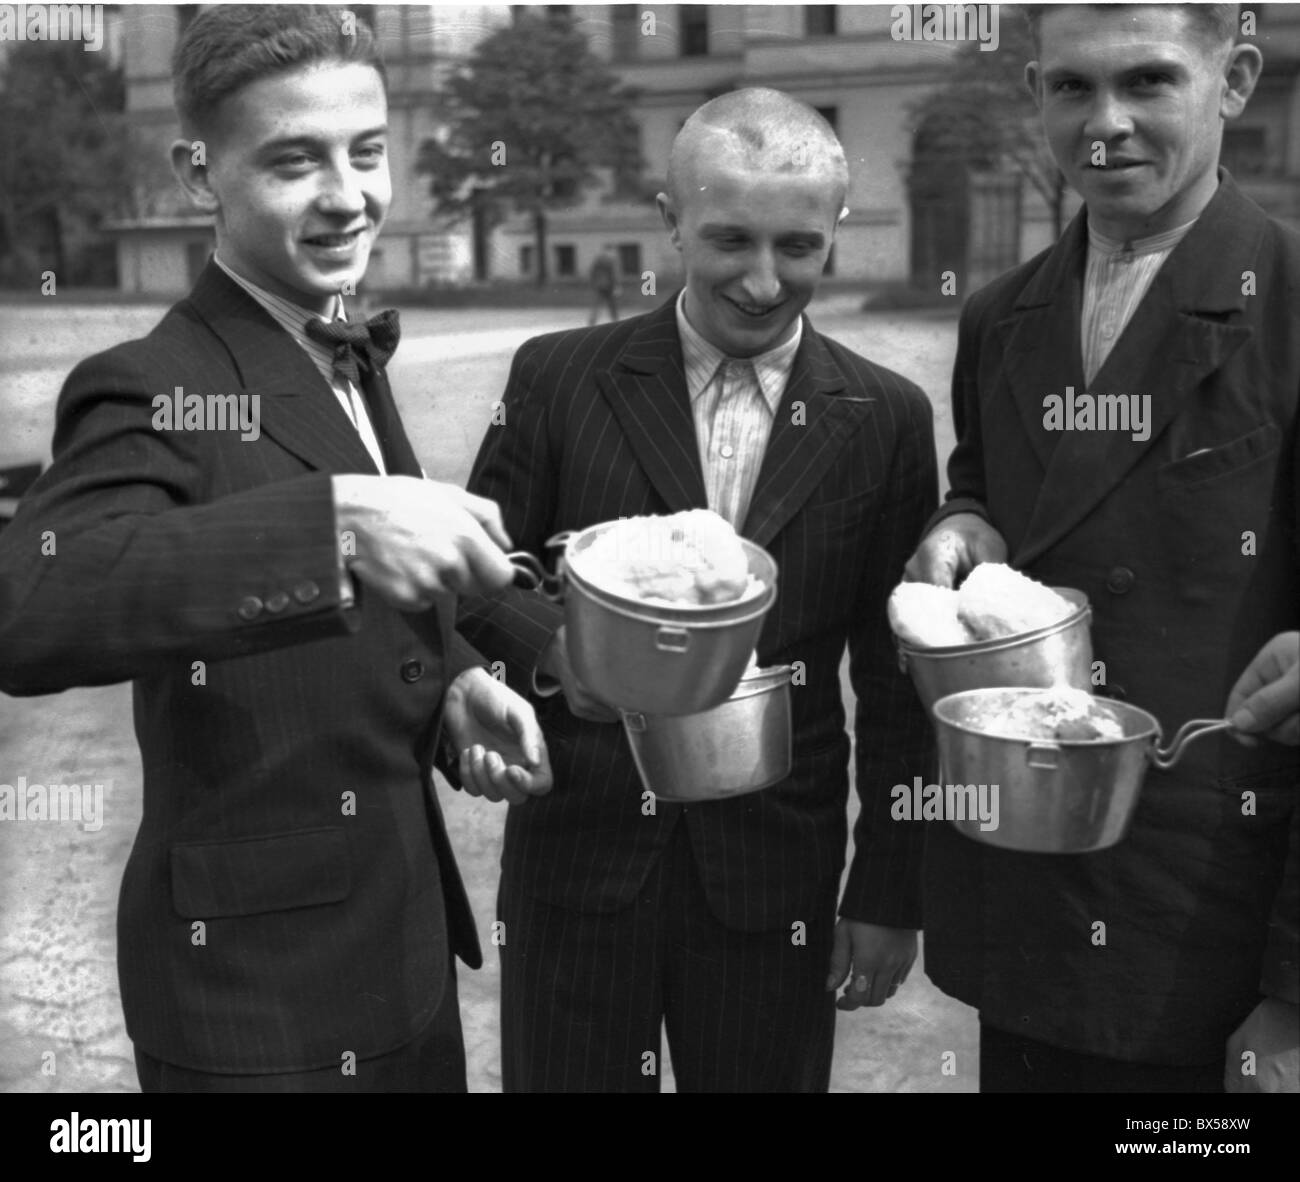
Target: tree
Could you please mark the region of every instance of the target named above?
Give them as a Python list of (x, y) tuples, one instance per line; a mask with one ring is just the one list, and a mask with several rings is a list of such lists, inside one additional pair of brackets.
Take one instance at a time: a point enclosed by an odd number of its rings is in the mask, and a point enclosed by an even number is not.
[(1010, 168), (1020, 173), (1038, 191), (1050, 211), (1056, 239), (1062, 234), (1066, 181), (1050, 153), (1036, 107), (1024, 81), (1024, 64), (1033, 58), (1032, 42), (1017, 7), (1002, 5), (998, 49), (988, 52), (975, 41), (963, 43), (953, 58), (950, 81), (908, 107), (913, 131), (918, 131), (917, 148), (932, 159), (917, 163), (943, 162), (949, 169), (955, 164), (973, 169)]
[(123, 179), (122, 156), (124, 144), (124, 84), (121, 70), (107, 65), (105, 54), (85, 53), (80, 42), (40, 41), (11, 45), (0, 81), (0, 271), (6, 279), (32, 285), (47, 266), (66, 280), (76, 264), (69, 244), (94, 232), (105, 214), (113, 213)]
[(546, 283), (547, 212), (571, 206), (600, 179), (596, 169), (609, 170), (617, 191), (624, 191), (640, 171), (639, 130), (630, 110), (635, 95), (591, 53), (584, 37), (568, 19), (524, 13), (483, 40), (465, 65), (450, 75), (435, 99), (446, 125), (444, 135), (421, 143), (415, 170), (430, 177), (430, 190), (437, 203), (435, 216), (450, 223), (472, 217), (498, 218), (505, 207), (531, 216), (536, 241), (538, 286)]

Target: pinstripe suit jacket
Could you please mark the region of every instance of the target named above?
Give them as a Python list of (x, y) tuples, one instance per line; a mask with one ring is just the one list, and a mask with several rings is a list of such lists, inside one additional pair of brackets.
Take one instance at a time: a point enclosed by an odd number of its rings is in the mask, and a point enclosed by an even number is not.
[[(826, 339), (806, 325), (742, 533), (771, 552), (780, 567), (778, 596), (757, 646), (761, 664), (801, 662), (807, 683), (793, 687), (794, 763), (790, 779), (761, 793), (692, 807), (660, 802), (653, 818), (641, 814), (641, 785), (621, 726), (580, 721), (559, 696), (538, 703), (555, 773), (555, 791), (508, 815), (502, 886), (586, 912), (609, 912), (630, 904), (678, 822), (685, 823), (708, 898), (719, 920), (742, 931), (788, 929), (835, 885), (845, 861), (849, 740), (845, 732), (839, 669), (847, 640), (857, 707), (857, 786), (863, 805), (842, 914), (894, 926), (919, 926), (919, 828), (889, 820), (890, 788), (928, 770), (931, 732), (913, 690), (898, 668), (884, 605), (937, 497), (931, 406), (917, 386)], [(517, 350), (504, 399), (504, 423), (488, 429), (471, 478), (471, 490), (499, 501), (515, 544), (539, 553), (550, 534), (628, 515), (670, 513), (707, 504), (671, 299), (651, 314), (610, 325), (539, 337)], [(561, 609), (513, 589), (498, 598), (464, 603), (461, 628), (489, 658), (505, 661), (508, 679), (525, 693), (540, 654), (562, 620)]]
[[(358, 586), (355, 607), (342, 607), (330, 474), (376, 472), (360, 438), (309, 358), (249, 296), (210, 263), (194, 289), (149, 335), (82, 362), (68, 378), (59, 400), (53, 465), (34, 486), (0, 542), (0, 689), (16, 695), (133, 679), (135, 724), (143, 762), (144, 817), (123, 878), (118, 919), (119, 972), (128, 1033), (140, 1047), (162, 1060), (205, 1071), (244, 1073), (311, 1069), (395, 1049), (417, 1034), (441, 1000), (452, 946), (472, 965), (481, 961), (472, 921), (433, 795), (428, 770), (446, 681), (479, 658), (452, 634), (450, 605), (417, 616), (398, 613)], [(155, 431), (151, 399), (180, 386), (188, 393), (260, 395), (261, 436), (244, 442), (236, 431)], [(42, 556), (42, 534), (55, 537), (55, 556)]]

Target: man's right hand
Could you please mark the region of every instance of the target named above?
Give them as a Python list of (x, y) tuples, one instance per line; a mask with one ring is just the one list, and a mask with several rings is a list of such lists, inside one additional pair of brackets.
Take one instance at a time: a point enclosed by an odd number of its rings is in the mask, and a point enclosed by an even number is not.
[(515, 573), (504, 552), (511, 547), (497, 504), (453, 485), (406, 476), (337, 475), (332, 480), (336, 519), (346, 569), (392, 605), (403, 611), (422, 611), (432, 606), (437, 593), (489, 594), (510, 585)]
[(925, 582), (949, 588), (955, 587), (980, 562), (1006, 562), (1007, 546), (1000, 533), (983, 518), (975, 513), (955, 513), (941, 521), (923, 540), (905, 567), (904, 574), (907, 581)]
[(617, 722), (621, 719), (619, 713), (596, 698), (578, 678), (569, 661), (567, 653), (566, 628), (562, 624), (541, 656), (538, 666), (539, 672), (560, 682), (569, 710), (576, 716), (593, 722)]

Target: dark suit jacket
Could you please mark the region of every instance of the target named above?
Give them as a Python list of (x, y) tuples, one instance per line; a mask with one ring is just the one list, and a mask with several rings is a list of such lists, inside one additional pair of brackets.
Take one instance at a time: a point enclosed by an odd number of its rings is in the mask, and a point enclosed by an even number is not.
[[(983, 511), (1008, 541), (1011, 563), (1044, 582), (1083, 589), (1093, 605), (1092, 639), (1110, 694), (1152, 712), (1168, 737), (1187, 719), (1221, 717), (1230, 686), (1267, 638), (1298, 623), (1295, 481), (1297, 392), (1300, 388), (1300, 237), (1268, 218), (1224, 174), (1217, 194), (1157, 275), (1135, 316), (1091, 385), (1083, 381), (1079, 323), (1087, 227), (1082, 212), (1055, 246), (973, 296), (963, 313), (954, 382), (957, 445), (950, 461), (951, 499), (941, 512)], [(1193, 744), (1172, 772), (1148, 770), (1131, 832), (1110, 851), (1076, 856), (1035, 856), (988, 849), (939, 824), (930, 835), (926, 879), (926, 968), (939, 987), (981, 1009), (992, 1025), (1064, 1047), (1136, 1061), (1191, 1064), (1222, 1057), (1224, 1040), (1258, 1001), (1262, 962), (1296, 811), (1296, 750), (1265, 742), (1252, 751), (1218, 736)], [(1072, 385), (1081, 392), (1151, 395), (1151, 438), (1136, 442), (1128, 432), (1046, 431), (1043, 399)], [(1293, 901), (1278, 911), (1271, 970), (1295, 980)], [(1095, 923), (1104, 923), (1105, 945), (1094, 944)]]
[[(357, 434), (309, 358), (242, 289), (210, 263), (193, 290), (149, 335), (82, 362), (67, 380), (59, 401), (53, 465), (32, 489), (0, 543), (0, 690), (31, 695), (131, 679), (143, 767), (144, 817), (123, 878), (118, 922), (119, 970), (128, 1034), (153, 1057), (196, 1069), (241, 1073), (311, 1069), (384, 1052), (410, 1041), (437, 1008), (449, 970), (449, 946), (473, 965), (482, 957), (428, 774), (448, 679), (480, 658), (452, 633), (453, 604), (420, 615), (397, 613), (358, 584), (355, 607), (342, 608), (330, 474), (376, 472)], [(260, 395), (261, 436), (246, 442), (234, 431), (154, 431), (151, 399), (177, 387), (193, 393)], [(56, 555), (41, 556), (43, 531), (53, 531)]]
[[(761, 665), (800, 661), (807, 682), (793, 687), (794, 767), (789, 780), (756, 794), (690, 807), (660, 801), (654, 818), (641, 814), (641, 786), (622, 726), (578, 720), (559, 696), (538, 704), (555, 772), (555, 791), (508, 815), (502, 887), (586, 912), (611, 912), (631, 903), (677, 823), (686, 824), (705, 890), (718, 919), (739, 930), (787, 929), (836, 886), (845, 858), (848, 741), (838, 671), (847, 639), (857, 703), (857, 786), (863, 805), (842, 912), (852, 918), (899, 926), (918, 925), (920, 826), (891, 822), (889, 789), (927, 771), (931, 752), (927, 723), (896, 661), (884, 605), (937, 497), (931, 409), (919, 388), (821, 336), (805, 320), (804, 335), (773, 430), (743, 534), (772, 552), (779, 569), (777, 598), (757, 646)], [(671, 299), (656, 312), (610, 325), (529, 340), (516, 354), (504, 400), (504, 423), (489, 428), (470, 480), (471, 491), (499, 500), (514, 543), (539, 554), (551, 534), (633, 514), (666, 514), (707, 504)], [(503, 659), (510, 682), (525, 693), (541, 652), (562, 620), (562, 610), (526, 592), (510, 591), (493, 601), (465, 601), (461, 629), (491, 660)]]

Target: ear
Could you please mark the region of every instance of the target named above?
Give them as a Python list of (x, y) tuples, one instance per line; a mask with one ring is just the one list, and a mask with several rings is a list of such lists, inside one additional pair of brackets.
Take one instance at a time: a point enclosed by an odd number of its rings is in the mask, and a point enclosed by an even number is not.
[(664, 191), (656, 195), (656, 204), (663, 222), (669, 233), (671, 243), (677, 250), (681, 250), (680, 222), (671, 198)]
[(1234, 46), (1225, 64), (1224, 71), (1225, 88), (1220, 100), (1220, 114), (1225, 119), (1235, 119), (1242, 113), (1257, 84), (1262, 69), (1263, 59), (1260, 51), (1254, 44), (1242, 43)]
[(206, 145), (199, 141), (180, 139), (173, 142), (170, 151), (171, 168), (179, 183), (196, 206), (205, 213), (216, 213), (219, 208), (219, 201), (210, 184), (210, 177), (206, 155)]
[(1042, 98), (1040, 65), (1037, 60), (1031, 60), (1026, 64), (1024, 74), (1024, 83), (1036, 106), (1040, 111), (1042, 107)]

